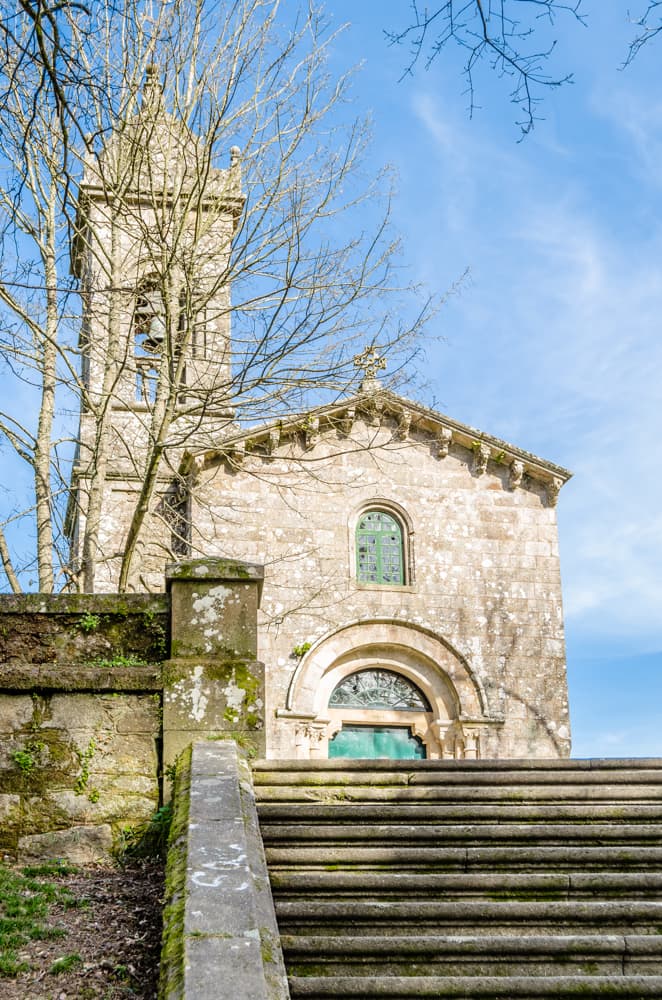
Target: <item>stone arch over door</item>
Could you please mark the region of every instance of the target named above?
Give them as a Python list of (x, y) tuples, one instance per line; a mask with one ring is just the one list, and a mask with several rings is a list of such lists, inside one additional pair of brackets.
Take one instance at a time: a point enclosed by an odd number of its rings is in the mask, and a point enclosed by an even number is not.
[[(485, 693), (464, 659), (437, 635), (412, 624), (389, 620), (371, 620), (348, 624), (323, 637), (314, 644), (297, 667), (289, 688), (285, 711), (280, 713), (281, 718), (289, 718), (295, 729), (295, 744), (297, 757), (327, 757), (329, 742), (342, 725), (341, 712), (329, 709), (329, 700), (333, 691), (346, 677), (364, 670), (381, 669), (402, 675), (420, 690), (429, 703), (431, 711), (417, 715), (384, 711), (379, 720), (382, 724), (406, 724), (423, 743), (429, 758), (480, 756), (481, 743), (486, 727), (496, 722), (487, 715)], [(348, 721), (358, 717), (350, 713)]]

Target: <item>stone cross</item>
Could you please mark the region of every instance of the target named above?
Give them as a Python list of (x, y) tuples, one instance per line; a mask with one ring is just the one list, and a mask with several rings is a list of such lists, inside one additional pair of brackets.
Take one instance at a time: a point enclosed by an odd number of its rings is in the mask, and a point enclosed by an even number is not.
[(387, 363), (386, 358), (379, 355), (375, 346), (367, 347), (363, 352), (354, 356), (354, 366), (363, 369), (364, 373), (364, 377), (361, 386), (361, 391), (373, 391), (378, 387), (377, 375), (377, 371), (385, 369)]

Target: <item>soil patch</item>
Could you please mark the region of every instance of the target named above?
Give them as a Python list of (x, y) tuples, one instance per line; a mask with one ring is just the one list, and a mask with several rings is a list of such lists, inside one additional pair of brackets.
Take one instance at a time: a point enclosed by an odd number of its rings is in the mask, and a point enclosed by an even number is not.
[[(23, 941), (16, 952), (20, 964), (26, 963), (29, 967), (13, 976), (0, 975), (0, 996), (6, 1000), (155, 1000), (157, 994), (162, 921), (163, 864), (152, 861), (141, 861), (115, 867), (82, 867), (65, 874), (46, 874), (40, 880), (54, 885), (60, 890), (48, 907), (46, 922), (49, 932), (57, 936)], [(26, 870), (17, 866), (14, 871), (19, 873)]]

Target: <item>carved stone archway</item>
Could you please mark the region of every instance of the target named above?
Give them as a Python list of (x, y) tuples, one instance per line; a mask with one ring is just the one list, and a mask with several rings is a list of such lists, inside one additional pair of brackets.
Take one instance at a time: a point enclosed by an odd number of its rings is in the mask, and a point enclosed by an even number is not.
[[(438, 636), (413, 624), (390, 620), (370, 620), (348, 624), (323, 637), (314, 644), (298, 665), (289, 687), (285, 709), (278, 712), (280, 719), (289, 719), (294, 727), (295, 752), (299, 758), (327, 758), (329, 742), (344, 722), (378, 722), (385, 725), (406, 725), (423, 741), (428, 758), (479, 757), (487, 728), (500, 722), (487, 714), (485, 692), (464, 658)], [(359, 710), (329, 709), (329, 700), (334, 689), (349, 675), (368, 669), (388, 670), (404, 676), (422, 692), (430, 706), (430, 712), (384, 711), (363, 716)]]

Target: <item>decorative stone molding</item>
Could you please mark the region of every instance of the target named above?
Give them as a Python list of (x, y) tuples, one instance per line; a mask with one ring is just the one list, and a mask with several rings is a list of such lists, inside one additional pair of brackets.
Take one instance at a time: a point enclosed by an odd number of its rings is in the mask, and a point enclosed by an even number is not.
[(266, 452), (269, 456), (273, 455), (280, 442), (281, 432), (279, 427), (269, 429), (268, 435), (265, 442)]
[(402, 440), (406, 440), (409, 435), (412, 417), (410, 410), (404, 409), (398, 414), (397, 421), (396, 438)]
[(379, 427), (381, 424), (384, 405), (383, 400), (377, 396), (373, 396), (366, 400), (363, 405), (363, 409), (365, 413), (367, 424), (372, 427)]
[(356, 411), (354, 407), (348, 407), (341, 416), (338, 422), (338, 426), (341, 433), (345, 436), (349, 436), (352, 431), (356, 416)]
[(479, 734), (477, 730), (470, 729), (464, 731), (464, 759), (478, 759), (480, 755), (480, 745)]
[[(473, 474), (479, 476), (486, 472), (490, 458), (509, 469), (508, 489), (528, 488), (530, 480), (547, 488), (549, 504), (553, 507), (560, 487), (572, 475), (567, 470), (547, 462), (530, 453), (521, 451), (504, 441), (490, 436), (382, 388), (377, 379), (366, 375), (359, 394), (343, 404), (332, 404), (284, 421), (276, 428), (271, 424), (252, 429), (245, 437), (226, 440), (218, 449), (205, 451), (206, 465), (216, 458), (228, 460), (242, 448), (241, 441), (253, 441), (263, 459), (268, 459), (274, 449), (287, 438), (306, 450), (312, 448), (326, 431), (335, 430), (340, 436), (349, 437), (359, 415), (368, 427), (379, 428), (386, 416), (397, 425), (392, 438), (402, 440), (410, 438), (412, 424), (421, 440), (427, 436), (431, 453), (440, 459), (448, 457), (452, 443), (470, 451)], [(372, 354), (364, 352), (356, 358), (362, 362), (358, 367), (373, 365)]]
[(443, 427), (434, 439), (434, 449), (437, 458), (441, 459), (447, 457), (449, 453), (449, 449), (452, 441), (453, 436), (452, 432), (449, 428)]
[(490, 447), (484, 443), (476, 442), (473, 447), (474, 453), (474, 458), (473, 471), (475, 475), (481, 475), (486, 472), (488, 463), (490, 457), (491, 451)]
[(511, 490), (515, 490), (521, 485), (524, 473), (524, 465), (521, 461), (516, 459), (511, 464), (509, 478), (509, 487)]
[(204, 453), (194, 455), (190, 457), (189, 473), (193, 487), (194, 486), (198, 485), (201, 476), (206, 466), (206, 458)]
[(246, 456), (246, 441), (237, 441), (232, 447), (228, 454), (229, 460), (232, 465), (236, 467), (242, 467)]
[(295, 746), (297, 759), (318, 759), (326, 757), (328, 739), (332, 735), (329, 731), (328, 723), (323, 721), (315, 722), (311, 720), (297, 723), (295, 727)]
[(310, 416), (307, 420), (304, 426), (304, 446), (307, 451), (311, 449), (320, 441), (319, 420), (319, 416)]
[(551, 507), (555, 507), (557, 503), (560, 490), (563, 484), (563, 480), (559, 477), (553, 477), (546, 485), (547, 504)]

